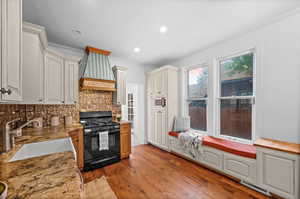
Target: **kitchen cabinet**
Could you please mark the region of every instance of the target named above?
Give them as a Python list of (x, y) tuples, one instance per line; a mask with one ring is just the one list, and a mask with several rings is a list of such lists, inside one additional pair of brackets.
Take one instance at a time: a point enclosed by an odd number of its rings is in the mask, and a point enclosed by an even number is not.
[(69, 132), (69, 134), (72, 140), (72, 142), (76, 152), (76, 156), (78, 168), (81, 170), (83, 170), (84, 166), (84, 144), (83, 131), (81, 129), (77, 129), (79, 130), (76, 130)]
[(44, 49), (46, 45), (47, 47), (46, 35), (45, 31), (43, 27), (28, 23), (23, 22), (23, 31), (22, 35), (23, 39), (23, 60), (22, 58), (23, 65), (23, 69), (22, 73), (23, 75), (22, 80), (23, 88), (23, 103), (30, 104), (42, 104), (44, 101), (44, 86), (43, 88), (44, 82)]
[(113, 69), (114, 74), (116, 81), (116, 90), (113, 94), (113, 100), (115, 104), (122, 105), (126, 105), (127, 103), (126, 98), (127, 100), (127, 86), (127, 68), (118, 66), (114, 66)]
[(223, 152), (212, 148), (210, 147), (205, 147), (204, 145), (203, 150), (203, 163), (207, 165), (208, 166), (221, 171), (223, 170)]
[(45, 29), (44, 27), (33, 24), (27, 22), (23, 22), (22, 32), (23, 44), (23, 70), (22, 72), (23, 76), (22, 80), (23, 88), (23, 104), (76, 104), (78, 101), (78, 86), (79, 82), (78, 77), (78, 59), (65, 56), (49, 48)]
[(120, 126), (120, 153), (121, 159), (128, 158), (130, 158), (129, 157), (131, 153), (131, 123), (121, 123)]
[(44, 99), (46, 104), (64, 104), (64, 61), (62, 57), (58, 56), (51, 52), (47, 51), (45, 52), (44, 65), (45, 69), (44, 70), (44, 87), (45, 95)]
[(65, 60), (64, 69), (65, 69), (64, 71), (65, 89), (64, 103), (67, 104), (76, 104), (78, 101), (78, 89), (79, 91), (78, 82), (79, 82), (78, 75), (78, 63), (75, 61)]
[(300, 176), (299, 169), (300, 155), (269, 149), (267, 148), (257, 147), (258, 174), (259, 180), (259, 186), (279, 196), (290, 199), (299, 199), (299, 174)]
[(179, 115), (178, 114), (178, 68), (171, 66), (164, 66), (148, 73), (147, 76), (147, 122), (147, 128), (148, 142), (164, 150), (169, 151), (170, 147), (170, 142), (168, 132), (172, 130), (175, 116)]
[(223, 151), (223, 155), (224, 159), (223, 160), (224, 172), (232, 176), (252, 184), (255, 185), (257, 184), (257, 177), (256, 179), (257, 174), (256, 169), (257, 171), (256, 163), (256, 159), (246, 158), (232, 154), (224, 152)]
[(0, 96), (0, 101), (7, 102), (22, 101), (22, 0), (1, 0), (1, 15), (1, 28), (0, 33), (1, 39), (1, 50), (0, 48), (1, 56), (0, 60), (1, 66), (1, 74), (0, 81), (1, 85)]

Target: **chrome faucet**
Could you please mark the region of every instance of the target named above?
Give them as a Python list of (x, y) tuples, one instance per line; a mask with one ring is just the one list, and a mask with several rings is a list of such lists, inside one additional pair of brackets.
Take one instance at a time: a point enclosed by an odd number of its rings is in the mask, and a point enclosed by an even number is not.
[(4, 142), (3, 144), (4, 152), (7, 152), (11, 150), (15, 145), (15, 137), (23, 136), (22, 135), (22, 129), (32, 123), (37, 122), (37, 127), (40, 128), (42, 127), (42, 121), (41, 123), (40, 119), (36, 118), (29, 121), (19, 127), (15, 129), (10, 129), (12, 128), (11, 125), (16, 122), (20, 120), (20, 118), (16, 118), (18, 119), (15, 119), (6, 123), (4, 131)]

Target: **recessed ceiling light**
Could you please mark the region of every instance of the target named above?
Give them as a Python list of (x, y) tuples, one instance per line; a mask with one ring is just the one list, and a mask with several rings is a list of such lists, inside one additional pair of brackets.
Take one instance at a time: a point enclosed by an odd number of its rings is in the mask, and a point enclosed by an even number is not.
[(160, 29), (160, 33), (165, 34), (168, 30), (169, 29), (165, 26), (161, 26)]
[(135, 49), (134, 47), (134, 52), (137, 53), (139, 53), (141, 51), (140, 48), (136, 47)]

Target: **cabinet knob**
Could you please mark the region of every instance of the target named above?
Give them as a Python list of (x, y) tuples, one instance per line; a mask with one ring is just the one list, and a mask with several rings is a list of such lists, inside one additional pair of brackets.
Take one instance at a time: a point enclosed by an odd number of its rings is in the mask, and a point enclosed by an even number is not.
[(41, 102), (44, 100), (40, 99), (37, 101)]
[(2, 94), (6, 94), (6, 92), (9, 96), (12, 92), (11, 89), (7, 89), (7, 91), (5, 88), (1, 88), (0, 91)]
[(65, 101), (62, 101), (62, 103), (65, 103)]
[(78, 101), (74, 101), (75, 105), (77, 102)]

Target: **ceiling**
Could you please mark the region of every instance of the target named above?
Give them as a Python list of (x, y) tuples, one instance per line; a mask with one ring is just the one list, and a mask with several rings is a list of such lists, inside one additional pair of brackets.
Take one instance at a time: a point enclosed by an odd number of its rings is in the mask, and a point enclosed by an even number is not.
[[(24, 20), (29, 22), (38, 24), (46, 27), (49, 42), (55, 43), (77, 48), (84, 48), (87, 44), (99, 48), (112, 51), (112, 56), (124, 57), (135, 60), (142, 64), (161, 65), (177, 59), (231, 37), (240, 33), (246, 32), (251, 29), (283, 13), (293, 9), (300, 4), (300, 0), (23, 0), (23, 12)], [(158, 31), (162, 25), (168, 26), (168, 33), (162, 34)], [(137, 54), (132, 50), (137, 46), (142, 50)], [(81, 34), (76, 33), (74, 30), (79, 30)]]

